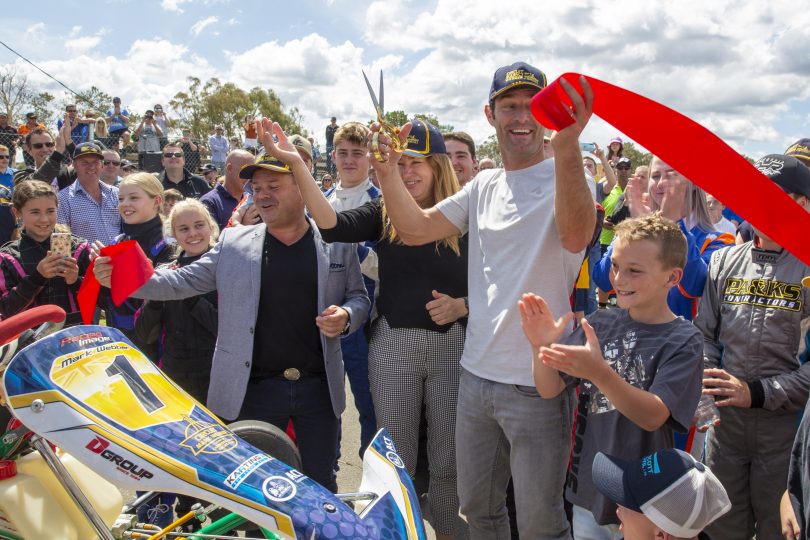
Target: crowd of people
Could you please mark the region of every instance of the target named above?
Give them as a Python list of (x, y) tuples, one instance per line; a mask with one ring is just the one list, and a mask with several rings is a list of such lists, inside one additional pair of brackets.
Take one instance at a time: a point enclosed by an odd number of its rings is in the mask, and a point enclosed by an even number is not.
[[(546, 84), (543, 72), (521, 61), (495, 71), (484, 112), (497, 137), (502, 165), (477, 157), (474, 139), (462, 131), (446, 133), (417, 118), (392, 134), (377, 124), (332, 119), (326, 130), (325, 171), (314, 138), (285, 132), (273, 120), (244, 117), (244, 138), (233, 146), (219, 124), (207, 142), (211, 161), (196, 174), (188, 166), (189, 153), (203, 150), (185, 131), (182, 138), (170, 138), (171, 122), (158, 104), (134, 127), (119, 98), (103, 118), (79, 117), (75, 105), (67, 107), (54, 135), (32, 115), (16, 130), (0, 112), (0, 181), (7, 205), (0, 206), (0, 315), (6, 318), (33, 306), (56, 303), (68, 312), (67, 325), (80, 324), (76, 295), (92, 258), (102, 290), (96, 315), (118, 329), (184, 389), (224, 420), (263, 420), (294, 432), (304, 473), (334, 492), (348, 377), (360, 423), (360, 454), (380, 427), (388, 428), (409, 474), (417, 476), (426, 461), (428, 516), (438, 538), (635, 539), (668, 538), (751, 539), (808, 538), (810, 479), (807, 406), (810, 381), (807, 353), (810, 290), (801, 284), (810, 268), (662, 159), (634, 163), (618, 136), (603, 148), (579, 141), (592, 113), (593, 94), (583, 78), (581, 94), (563, 80), (574, 123), (552, 134), (532, 117), (530, 101)], [(101, 246), (134, 239), (157, 270), (151, 279), (119, 307), (110, 300), (110, 258), (96, 256)], [(765, 156), (754, 165), (810, 213), (810, 139), (802, 139), (783, 152)], [(119, 158), (131, 132), (140, 155), (160, 152), (160, 172)], [(23, 149), (26, 165), (14, 170), (15, 144)], [(67, 249), (56, 249), (55, 235), (70, 234)]]

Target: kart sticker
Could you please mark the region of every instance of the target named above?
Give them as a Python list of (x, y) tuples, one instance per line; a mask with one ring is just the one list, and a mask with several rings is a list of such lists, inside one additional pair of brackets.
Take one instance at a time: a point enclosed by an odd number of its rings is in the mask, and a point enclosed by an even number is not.
[(262, 486), (262, 491), (265, 497), (272, 501), (279, 502), (287, 501), (293, 498), (297, 491), (296, 485), (288, 478), (281, 476), (271, 476), (265, 480)]

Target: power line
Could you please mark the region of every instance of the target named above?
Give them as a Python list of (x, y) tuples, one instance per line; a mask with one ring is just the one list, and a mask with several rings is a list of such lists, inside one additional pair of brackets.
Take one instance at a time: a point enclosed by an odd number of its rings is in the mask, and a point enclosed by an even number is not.
[(59, 80), (41, 68), (0, 40), (0, 44), (1, 44), (10, 51), (17, 56), (25, 61), (48, 77), (63, 87), (68, 91), (74, 95), (79, 97), (78, 93), (74, 91)]

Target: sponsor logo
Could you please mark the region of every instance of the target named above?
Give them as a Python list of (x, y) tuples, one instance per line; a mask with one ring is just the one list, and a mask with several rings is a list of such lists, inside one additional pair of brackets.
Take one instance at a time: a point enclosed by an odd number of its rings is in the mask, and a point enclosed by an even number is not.
[(263, 464), (273, 459), (263, 454), (255, 454), (244, 461), (225, 478), (224, 483), (232, 489), (236, 489), (245, 479)]
[(91, 332), (74, 336), (63, 337), (60, 342), (60, 347), (63, 348), (67, 345), (76, 343), (80, 346), (88, 346), (111, 341), (110, 337), (105, 336), (100, 332)]
[(295, 484), (288, 478), (280, 476), (273, 476), (266, 479), (262, 486), (262, 491), (266, 498), (272, 501), (279, 502), (287, 501), (293, 498), (298, 490)]
[(86, 448), (92, 452), (98, 454), (104, 459), (114, 464), (118, 470), (129, 475), (132, 479), (140, 480), (143, 478), (153, 478), (153, 473), (141, 466), (123, 457), (108, 449), (111, 443), (98, 435), (86, 445)]
[(298, 471), (293, 469), (285, 473), (285, 476), (291, 480), (297, 483), (299, 483), (304, 479), (307, 477), (302, 473)]
[(398, 468), (404, 469), (404, 463), (397, 453), (394, 445), (392, 440), (387, 437), (383, 437), (383, 443), (387, 451), (385, 457), (393, 464)]
[(740, 304), (755, 305), (792, 311), (801, 311), (803, 304), (801, 293), (803, 287), (798, 283), (790, 283), (760, 279), (751, 280), (736, 278), (727, 278), (723, 290), (723, 303), (730, 304)]
[(222, 426), (217, 424), (203, 421), (194, 420), (190, 417), (184, 414), (183, 418), (188, 424), (185, 430), (185, 439), (178, 444), (183, 447), (187, 448), (196, 456), (203, 454), (218, 454), (226, 452), (236, 447), (238, 444), (236, 437), (229, 431)]

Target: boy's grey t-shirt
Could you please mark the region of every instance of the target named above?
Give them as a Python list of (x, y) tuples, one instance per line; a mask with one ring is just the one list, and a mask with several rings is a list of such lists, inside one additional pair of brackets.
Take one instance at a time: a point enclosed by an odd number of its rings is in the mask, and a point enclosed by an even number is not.
[[(646, 431), (621, 414), (605, 396), (588, 380), (579, 380), (564, 376), (569, 385), (580, 383), (572, 461), (567, 483), (566, 496), (571, 503), (590, 510), (599, 524), (618, 523), (615, 504), (600, 494), (594, 487), (591, 474), (593, 459), (598, 451), (625, 459), (637, 459), (661, 449), (673, 447), (673, 430), (687, 431), (691, 423), (701, 394), (703, 369), (702, 358), (703, 339), (699, 331), (689, 322), (680, 317), (671, 322), (662, 324), (645, 324), (634, 321), (625, 309), (608, 309), (595, 312), (586, 318), (595, 329), (604, 358), (622, 378), (633, 386), (654, 394), (659, 397), (668, 408), (671, 415), (665, 425), (653, 432)], [(584, 331), (579, 327), (564, 342), (568, 344), (585, 344)]]

